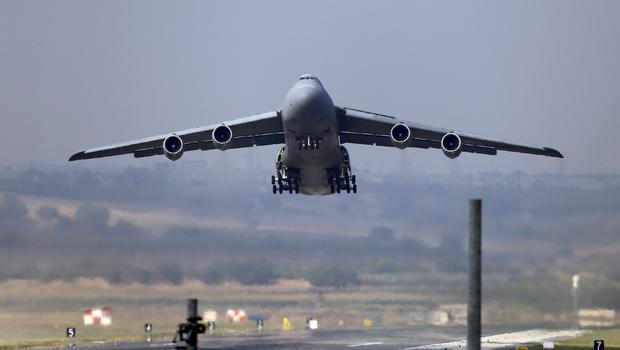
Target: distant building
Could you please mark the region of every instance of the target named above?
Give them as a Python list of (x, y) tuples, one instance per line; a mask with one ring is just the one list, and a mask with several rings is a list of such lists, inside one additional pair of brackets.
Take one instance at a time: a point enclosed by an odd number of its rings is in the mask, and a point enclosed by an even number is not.
[(426, 321), (434, 325), (462, 325), (466, 324), (467, 320), (467, 305), (463, 304), (446, 304), (438, 306), (438, 308), (427, 313)]
[(578, 312), (579, 327), (613, 327), (615, 324), (616, 312), (612, 309), (579, 309)]

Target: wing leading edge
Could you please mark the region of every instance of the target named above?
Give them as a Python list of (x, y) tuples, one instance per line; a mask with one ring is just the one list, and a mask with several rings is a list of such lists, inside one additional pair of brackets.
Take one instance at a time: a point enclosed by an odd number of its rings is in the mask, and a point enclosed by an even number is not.
[(69, 161), (73, 161), (129, 154), (133, 154), (137, 158), (164, 154), (163, 143), (166, 138), (173, 134), (179, 136), (183, 142), (183, 151), (204, 150), (216, 149), (212, 141), (212, 133), (215, 128), (221, 125), (227, 125), (232, 131), (231, 148), (240, 148), (284, 143), (284, 139), (281, 114), (278, 110), (261, 114), (204, 127), (200, 127), (172, 133), (159, 135), (117, 144), (84, 150), (74, 154), (70, 157)]
[(394, 147), (391, 141), (390, 131), (395, 124), (403, 123), (411, 129), (412, 139), (409, 147), (428, 149), (433, 148), (441, 149), (441, 138), (448, 133), (454, 132), (461, 138), (463, 145), (462, 152), (496, 155), (498, 151), (504, 151), (540, 155), (558, 158), (563, 158), (562, 154), (553, 148), (537, 146), (492, 139), (441, 128), (434, 127), (412, 122), (402, 121), (394, 117), (355, 109), (337, 107), (337, 113), (339, 121), (341, 142)]

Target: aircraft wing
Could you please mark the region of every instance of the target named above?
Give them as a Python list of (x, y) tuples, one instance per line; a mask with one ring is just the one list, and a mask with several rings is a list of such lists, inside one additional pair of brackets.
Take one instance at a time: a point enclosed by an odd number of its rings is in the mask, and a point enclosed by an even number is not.
[(382, 146), (394, 146), (391, 141), (390, 131), (393, 126), (399, 123), (406, 124), (410, 128), (412, 137), (409, 147), (413, 147), (426, 149), (431, 148), (441, 149), (441, 138), (448, 133), (453, 132), (461, 138), (463, 152), (497, 155), (497, 151), (505, 151), (541, 155), (551, 157), (564, 158), (560, 152), (552, 148), (529, 145), (493, 139), (420, 124), (406, 121), (402, 121), (394, 117), (355, 109), (337, 107), (337, 111), (341, 142)]
[(138, 158), (164, 154), (163, 143), (166, 138), (173, 134), (179, 136), (183, 142), (183, 152), (195, 150), (208, 150), (216, 148), (212, 140), (212, 134), (214, 129), (221, 125), (227, 125), (232, 131), (231, 145), (227, 148), (240, 148), (284, 143), (283, 129), (280, 111), (274, 111), (243, 118), (237, 119), (219, 124), (202, 127), (135, 140), (102, 147), (94, 148), (81, 151), (71, 156), (69, 161), (88, 159), (128, 154), (132, 154)]

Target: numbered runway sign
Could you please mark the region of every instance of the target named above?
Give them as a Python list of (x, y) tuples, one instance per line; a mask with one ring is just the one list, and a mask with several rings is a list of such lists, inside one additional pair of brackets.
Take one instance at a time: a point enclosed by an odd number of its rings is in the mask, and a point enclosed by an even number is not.
[(74, 338), (76, 335), (76, 328), (72, 327), (68, 327), (67, 329), (66, 327), (66, 336), (69, 338)]
[(145, 323), (144, 326), (144, 331), (147, 333), (151, 333), (152, 331), (152, 324), (150, 323)]
[(604, 340), (594, 340), (593, 350), (604, 350)]

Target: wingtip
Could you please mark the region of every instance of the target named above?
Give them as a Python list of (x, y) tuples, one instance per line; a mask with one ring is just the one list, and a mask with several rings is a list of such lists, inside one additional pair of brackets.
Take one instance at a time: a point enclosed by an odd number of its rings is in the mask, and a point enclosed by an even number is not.
[(558, 150), (551, 148), (545, 147), (544, 150), (546, 151), (546, 155), (550, 157), (560, 158), (564, 158), (564, 157)]
[(76, 160), (81, 160), (85, 159), (85, 151), (81, 151), (77, 153), (76, 153), (69, 158), (69, 162), (78, 161)]

